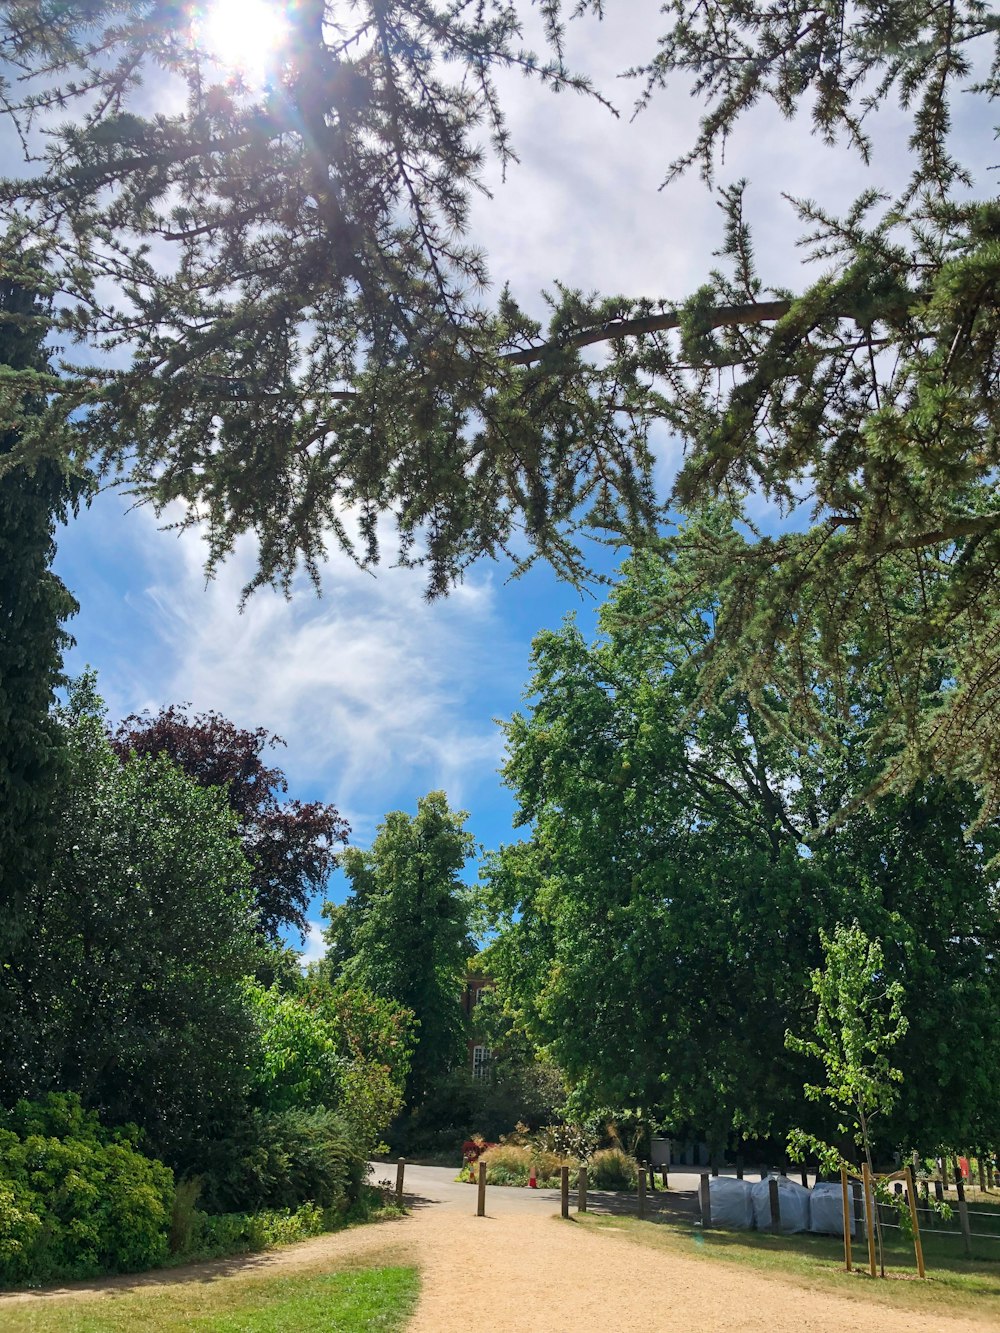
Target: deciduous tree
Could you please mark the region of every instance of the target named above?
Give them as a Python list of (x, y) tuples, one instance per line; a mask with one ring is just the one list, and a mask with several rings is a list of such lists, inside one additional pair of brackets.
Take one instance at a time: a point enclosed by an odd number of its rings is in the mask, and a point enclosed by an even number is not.
[[(772, 736), (738, 688), (706, 695), (701, 665), (712, 596), (677, 619), (642, 624), (641, 607), (677, 596), (673, 565), (647, 558), (633, 561), (602, 614), (600, 637), (588, 644), (573, 623), (535, 638), (529, 710), (508, 722), (507, 778), (529, 837), (502, 849), (487, 865), (487, 885), (500, 929), (486, 956), (517, 1021), (567, 1074), (582, 1111), (621, 1106), (665, 1121), (673, 1131), (782, 1133), (795, 1122), (828, 1139), (834, 1131), (801, 1097), (802, 1076), (784, 1049), (784, 1030), (801, 1031), (811, 969), (821, 964), (820, 931), (857, 918), (866, 934), (883, 940), (889, 979), (904, 984), (911, 1004), (910, 1026), (896, 1053), (907, 1074), (906, 1093), (880, 1127), (884, 1147), (904, 1143), (931, 1152), (939, 1142), (989, 1141), (997, 1122), (990, 1085), (1000, 1054), (998, 1043), (996, 828), (968, 837), (977, 811), (972, 790), (937, 780), (866, 806), (855, 800), (870, 782), (869, 730), (877, 727), (881, 684), (877, 662), (852, 681), (852, 728), (828, 727), (825, 742), (787, 720), (781, 734)], [(772, 691), (768, 705), (780, 714), (784, 701)]]
[(3, 1043), (2, 1102), (55, 1090), (74, 1091), (109, 1124), (135, 1123), (148, 1133), (152, 1146), (171, 1164), (189, 1166), (203, 1141), (222, 1133), (245, 1104), (257, 1034), (244, 989), (261, 953), (246, 862), (232, 833), (233, 818), (221, 793), (200, 788), (163, 754), (120, 765), (107, 740), (103, 708), (88, 678), (76, 685), (59, 717), (69, 755), (68, 774), (61, 788), (51, 874), (35, 883), (29, 899), (29, 941), (10, 962), (10, 982), (17, 992), (17, 1022)]
[(236, 819), (236, 828), (251, 869), (251, 884), (261, 929), (274, 940), (284, 926), (305, 930), (305, 912), (312, 895), (324, 889), (335, 860), (335, 846), (348, 838), (349, 827), (332, 804), (284, 799), (288, 783), (281, 769), (264, 762), (264, 751), (283, 742), (263, 729), (242, 729), (214, 711), (189, 717), (184, 708), (170, 705), (155, 716), (134, 715), (125, 719), (113, 733), (113, 746), (122, 759), (165, 754), (200, 785), (221, 788)]
[(393, 1001), (411, 1012), (418, 1025), (407, 1087), (407, 1102), (411, 1107), (419, 1103), (434, 1082), (462, 1062), (465, 1056), (466, 1036), (461, 998), (467, 963), (474, 950), (470, 937), (471, 900), (459, 874), (474, 851), (474, 837), (463, 828), (468, 814), (450, 809), (444, 792), (437, 791), (419, 799), (415, 817), (399, 810), (386, 815), (369, 850), (349, 848), (341, 854), (341, 864), (352, 886), (346, 906), (337, 909), (338, 973), (345, 983)]

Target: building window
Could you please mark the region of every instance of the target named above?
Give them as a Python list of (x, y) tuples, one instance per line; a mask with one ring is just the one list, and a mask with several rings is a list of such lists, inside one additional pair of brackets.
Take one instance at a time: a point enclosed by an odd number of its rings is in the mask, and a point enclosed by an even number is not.
[(474, 1078), (481, 1078), (485, 1077), (488, 1065), (489, 1057), (489, 1049), (482, 1045), (474, 1045), (472, 1053), (472, 1072)]

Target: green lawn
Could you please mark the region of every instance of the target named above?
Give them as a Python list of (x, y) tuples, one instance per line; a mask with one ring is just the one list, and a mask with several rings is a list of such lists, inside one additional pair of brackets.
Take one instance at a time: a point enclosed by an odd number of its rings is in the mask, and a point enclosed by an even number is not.
[(855, 1240), (853, 1250), (855, 1265), (864, 1265), (865, 1273), (848, 1274), (843, 1269), (843, 1241), (811, 1235), (773, 1235), (761, 1232), (711, 1230), (705, 1233), (688, 1222), (642, 1222), (630, 1217), (573, 1214), (574, 1219), (594, 1228), (619, 1232), (624, 1240), (703, 1259), (740, 1264), (812, 1289), (820, 1287), (860, 1301), (913, 1309), (931, 1315), (946, 1312), (978, 1317), (1000, 1328), (1000, 1242), (979, 1243), (994, 1254), (969, 1261), (961, 1258), (961, 1242), (925, 1231), (923, 1235), (927, 1280), (918, 1280), (912, 1248), (892, 1247), (886, 1251), (887, 1280), (873, 1280), (867, 1275), (867, 1242)]
[(109, 1296), (70, 1300), (58, 1298), (0, 1306), (0, 1325), (6, 1333), (131, 1333), (137, 1329), (179, 1333), (273, 1333), (391, 1333), (402, 1328), (414, 1308), (418, 1287), (417, 1270), (405, 1267), (383, 1267), (324, 1274), (222, 1278), (153, 1285)]

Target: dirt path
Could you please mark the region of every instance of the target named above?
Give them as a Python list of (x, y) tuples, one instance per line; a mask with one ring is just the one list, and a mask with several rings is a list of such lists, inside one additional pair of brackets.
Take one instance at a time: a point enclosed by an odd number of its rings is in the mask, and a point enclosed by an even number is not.
[(425, 1168), (413, 1184), (422, 1193), (406, 1218), (323, 1237), (263, 1255), (194, 1268), (34, 1294), (0, 1297), (0, 1328), (5, 1302), (67, 1300), (149, 1286), (223, 1280), (274, 1271), (310, 1273), (356, 1264), (413, 1263), (421, 1272), (421, 1298), (408, 1333), (465, 1333), (472, 1327), (491, 1333), (625, 1333), (638, 1329), (665, 1333), (846, 1333), (862, 1325), (888, 1333), (984, 1333), (985, 1321), (891, 1308), (824, 1290), (809, 1292), (792, 1282), (723, 1262), (714, 1264), (637, 1244), (615, 1230), (594, 1230), (556, 1216), (551, 1196), (530, 1196), (526, 1191), (490, 1190), (487, 1218), (475, 1218), (475, 1190), (451, 1184), (446, 1172), (438, 1184)]

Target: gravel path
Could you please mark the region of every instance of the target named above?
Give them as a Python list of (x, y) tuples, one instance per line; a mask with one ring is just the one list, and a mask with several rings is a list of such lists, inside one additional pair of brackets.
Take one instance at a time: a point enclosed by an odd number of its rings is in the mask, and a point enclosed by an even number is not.
[(0, 1297), (0, 1329), (5, 1302), (64, 1300), (145, 1287), (273, 1272), (318, 1272), (345, 1265), (411, 1263), (421, 1270), (421, 1301), (407, 1333), (586, 1333), (682, 1333), (850, 1333), (861, 1326), (885, 1333), (982, 1333), (988, 1322), (894, 1309), (865, 1300), (862, 1293), (809, 1292), (796, 1283), (721, 1262), (710, 1267), (699, 1259), (652, 1249), (612, 1229), (593, 1230), (558, 1217), (558, 1197), (554, 1192), (491, 1188), (484, 1219), (475, 1217), (476, 1189), (455, 1183), (451, 1169), (409, 1167), (406, 1181), (412, 1209), (407, 1217), (374, 1226), (361, 1227), (245, 1259), (44, 1292)]

